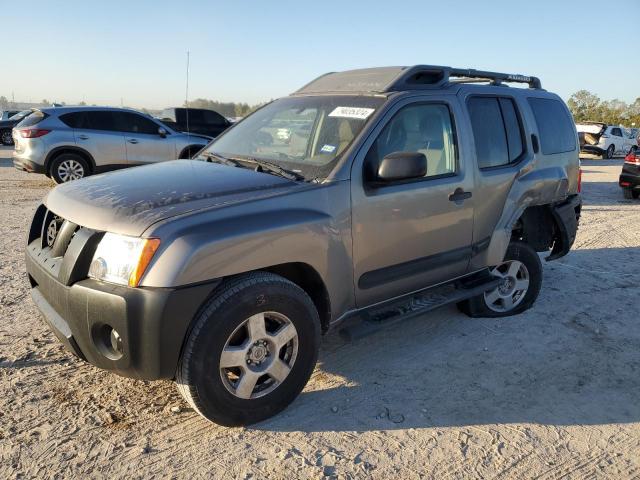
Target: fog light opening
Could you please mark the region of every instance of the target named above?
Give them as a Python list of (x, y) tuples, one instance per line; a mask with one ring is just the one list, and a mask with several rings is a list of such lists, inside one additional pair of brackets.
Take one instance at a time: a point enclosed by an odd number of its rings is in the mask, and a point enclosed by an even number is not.
[(106, 323), (93, 328), (93, 341), (100, 353), (107, 358), (111, 360), (117, 360), (123, 357), (124, 351), (123, 340), (119, 332)]

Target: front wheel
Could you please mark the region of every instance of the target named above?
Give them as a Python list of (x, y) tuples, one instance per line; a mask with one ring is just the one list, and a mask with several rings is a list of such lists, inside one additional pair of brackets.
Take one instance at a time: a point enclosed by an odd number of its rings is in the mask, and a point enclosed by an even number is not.
[(472, 317), (500, 317), (509, 316), (521, 313), (530, 308), (538, 297), (542, 281), (542, 264), (536, 251), (527, 243), (516, 241), (509, 244), (503, 263), (493, 268), (491, 273), (501, 279), (501, 283), (494, 289), (460, 303), (459, 307), (463, 312)]
[(0, 133), (0, 139), (1, 143), (7, 146), (11, 146), (15, 144), (14, 143), (12, 135), (12, 131), (10, 129), (8, 130), (2, 130)]
[(222, 284), (194, 320), (194, 325), (184, 345), (176, 376), (178, 389), (186, 401), (200, 414), (213, 422), (227, 426), (247, 425), (269, 418), (282, 410), (297, 397), (306, 384), (314, 368), (319, 350), (320, 324), (317, 310), (308, 295), (298, 286), (282, 277), (266, 272), (257, 272), (237, 277)]

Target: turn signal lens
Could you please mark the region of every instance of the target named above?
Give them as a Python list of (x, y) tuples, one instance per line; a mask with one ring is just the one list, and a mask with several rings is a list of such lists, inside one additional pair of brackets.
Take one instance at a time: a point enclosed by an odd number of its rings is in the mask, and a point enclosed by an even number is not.
[(146, 269), (160, 244), (160, 240), (156, 238), (146, 239), (145, 238), (136, 268), (132, 272), (129, 278), (129, 286), (133, 287), (137, 287)]

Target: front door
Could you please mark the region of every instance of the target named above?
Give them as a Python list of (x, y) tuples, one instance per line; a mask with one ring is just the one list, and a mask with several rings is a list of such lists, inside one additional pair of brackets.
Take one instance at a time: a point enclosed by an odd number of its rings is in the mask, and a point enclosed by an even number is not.
[(94, 160), (97, 170), (127, 165), (125, 144), (122, 132), (117, 131), (113, 111), (88, 110), (66, 114), (66, 123), (74, 128), (74, 137), (77, 145), (90, 153)]
[(124, 136), (128, 163), (131, 165), (140, 165), (175, 159), (177, 158), (174, 142), (169, 134), (163, 137), (159, 133), (160, 126), (151, 120), (141, 115), (131, 112), (116, 112), (117, 123)]
[[(388, 298), (440, 283), (467, 273), (471, 252), (473, 221), (473, 172), (466, 168), (465, 157), (456, 140), (456, 119), (460, 114), (456, 100), (435, 100), (431, 97), (425, 97), (424, 101), (406, 100), (392, 109), (363, 146), (360, 159), (356, 158), (352, 172), (352, 217), (354, 276), (357, 306), (363, 307)], [(427, 172), (425, 176), (411, 181), (383, 184), (375, 182), (375, 172), (380, 161), (386, 155), (399, 151), (423, 153), (427, 159)]]

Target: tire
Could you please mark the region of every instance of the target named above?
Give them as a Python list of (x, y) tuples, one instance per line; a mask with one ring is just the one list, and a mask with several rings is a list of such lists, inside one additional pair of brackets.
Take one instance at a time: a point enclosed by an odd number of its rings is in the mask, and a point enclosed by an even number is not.
[(64, 153), (59, 155), (52, 161), (49, 172), (51, 176), (57, 184), (59, 184), (89, 176), (90, 172), (87, 161), (79, 155), (74, 153)]
[(14, 145), (14, 143), (12, 135), (12, 130), (10, 129), (7, 129), (0, 131), (0, 141), (3, 145), (10, 146)]
[[(300, 287), (280, 276), (266, 272), (255, 272), (239, 276), (224, 282), (204, 305), (193, 321), (193, 326), (185, 341), (176, 374), (178, 390), (191, 407), (207, 419), (224, 426), (237, 426), (253, 424), (279, 413), (297, 397), (309, 379), (317, 361), (320, 339), (320, 322), (318, 313), (311, 299)], [(223, 351), (227, 363), (228, 367), (222, 367)], [(262, 324), (264, 331), (257, 327)]]
[(606, 159), (613, 159), (615, 152), (615, 147), (613, 144), (608, 147), (603, 156)]
[(640, 192), (629, 188), (623, 188), (623, 197), (626, 199), (638, 199), (640, 196)]
[[(531, 307), (539, 295), (542, 281), (542, 264), (536, 251), (527, 243), (516, 241), (509, 245), (503, 263), (492, 269), (492, 273), (505, 276), (505, 282), (493, 290), (477, 296), (458, 304), (461, 311), (471, 317), (502, 317), (516, 315), (525, 311)], [(526, 287), (521, 293), (518, 286), (524, 286), (524, 280), (528, 280)], [(511, 298), (511, 305), (508, 304), (508, 298)]]

